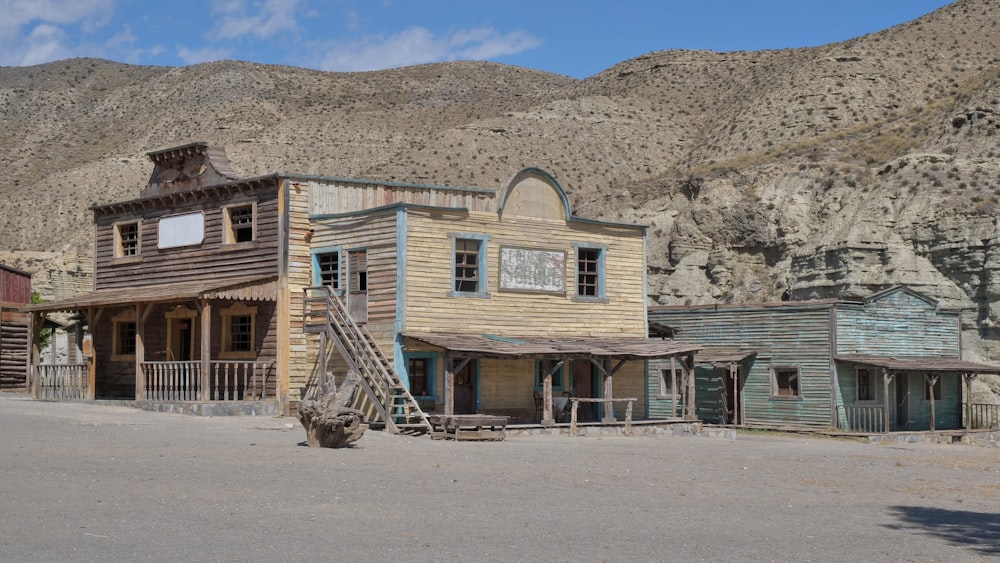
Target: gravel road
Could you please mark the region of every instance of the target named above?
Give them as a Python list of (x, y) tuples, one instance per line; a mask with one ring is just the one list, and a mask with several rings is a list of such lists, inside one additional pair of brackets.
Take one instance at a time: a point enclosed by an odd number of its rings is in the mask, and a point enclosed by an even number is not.
[(963, 445), (910, 444), (868, 445), (850, 441), (767, 433), (741, 433), (737, 440), (688, 437), (613, 437), (517, 436), (502, 442), (458, 443), (369, 432), (352, 448), (337, 450), (304, 447), (305, 432), (294, 419), (261, 417), (208, 418), (146, 412), (102, 404), (36, 402), (22, 395), (0, 394), (0, 561), (529, 561), (974, 561), (1000, 558), (1000, 449)]

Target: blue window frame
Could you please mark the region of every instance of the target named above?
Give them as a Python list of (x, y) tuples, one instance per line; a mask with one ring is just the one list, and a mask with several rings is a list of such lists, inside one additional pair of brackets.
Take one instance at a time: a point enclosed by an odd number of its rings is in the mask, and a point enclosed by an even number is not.
[(475, 297), (486, 298), (490, 297), (487, 284), (488, 278), (487, 261), (488, 255), (487, 243), (490, 235), (462, 233), (449, 233), (451, 244), (451, 259), (452, 263), (449, 295), (456, 297)]
[(413, 352), (405, 354), (405, 372), (404, 376), (409, 391), (417, 400), (437, 400), (436, 386), (437, 380), (439, 354), (427, 352)]
[(575, 262), (574, 301), (587, 302), (607, 302), (606, 291), (606, 260), (607, 246), (603, 244), (585, 243), (572, 243), (575, 250)]
[(341, 262), (342, 250), (340, 247), (325, 247), (311, 250), (312, 274), (312, 283), (315, 287), (323, 285), (331, 287), (335, 290), (340, 289), (342, 272)]
[[(543, 389), (543, 384), (544, 376), (552, 367), (557, 362), (553, 360), (537, 360), (535, 367), (535, 390), (539, 391)], [(564, 379), (565, 364), (557, 369), (552, 375), (552, 389), (555, 391), (563, 391), (565, 378)]]

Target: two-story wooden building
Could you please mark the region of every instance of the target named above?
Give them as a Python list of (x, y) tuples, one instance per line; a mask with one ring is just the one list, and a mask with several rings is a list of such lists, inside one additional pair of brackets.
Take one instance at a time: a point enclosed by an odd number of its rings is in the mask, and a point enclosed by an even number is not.
[[(371, 417), (395, 429), (425, 426), (424, 410), (459, 413), (504, 411), (525, 419), (553, 420), (553, 394), (572, 393), (582, 397), (645, 396), (645, 359), (666, 357), (689, 366), (698, 346), (646, 338), (644, 227), (585, 220), (573, 216), (565, 193), (552, 176), (538, 169), (521, 170), (499, 189), (421, 185), (282, 173), (247, 179), (236, 176), (222, 150), (197, 143), (149, 153), (155, 169), (138, 199), (95, 206), (95, 277), (93, 293), (33, 307), (34, 312), (77, 310), (86, 318), (88, 363), (72, 369), (37, 367), (40, 391), (79, 380), (79, 396), (125, 397), (209, 412), (209, 405), (240, 403), (254, 412), (293, 412), (298, 400), (315, 395), (331, 372), (339, 381), (350, 369), (360, 373)], [(595, 408), (589, 415), (610, 418), (612, 410)], [(645, 416), (644, 401), (638, 401), (637, 417)]]
[[(963, 424), (963, 381), (967, 386), (980, 373), (1000, 373), (1000, 368), (962, 360), (959, 315), (954, 311), (942, 310), (934, 300), (900, 285), (859, 301), (826, 300), (747, 305), (651, 306), (649, 321), (671, 332), (677, 341), (703, 344), (695, 369), (697, 417), (710, 422), (798, 429), (835, 429), (870, 432), (961, 428)], [(651, 416), (668, 415), (685, 396), (672, 386), (683, 374), (672, 374), (670, 361), (651, 361), (648, 377)]]

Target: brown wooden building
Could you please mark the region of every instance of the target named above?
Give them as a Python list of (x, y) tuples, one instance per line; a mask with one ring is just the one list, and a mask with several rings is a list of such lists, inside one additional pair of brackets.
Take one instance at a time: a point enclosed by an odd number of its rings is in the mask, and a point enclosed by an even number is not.
[(30, 315), (19, 311), (21, 307), (30, 303), (31, 293), (31, 274), (5, 265), (0, 264), (0, 390), (15, 390), (22, 391), (26, 389), (28, 369), (28, 347), (30, 328)]
[[(148, 153), (155, 166), (149, 182), (136, 200), (94, 206), (96, 246), (94, 292), (32, 307), (33, 312), (79, 311), (86, 320), (85, 363), (75, 366), (35, 366), (39, 395), (130, 398), (216, 413), (220, 405), (245, 412), (293, 412), (299, 399), (312, 397), (353, 370), (362, 376), (362, 394), (357, 403), (393, 431), (424, 430), (427, 410), (449, 413), (504, 412), (520, 419), (553, 422), (563, 393), (592, 398), (645, 397), (645, 359), (671, 356), (690, 366), (696, 346), (646, 338), (644, 227), (585, 220), (573, 216), (565, 193), (551, 175), (537, 169), (522, 169), (499, 189), (422, 185), (282, 173), (253, 178), (238, 178), (221, 150), (197, 143)], [(610, 420), (615, 415), (607, 402), (583, 414)], [(636, 416), (646, 415), (642, 399)]]

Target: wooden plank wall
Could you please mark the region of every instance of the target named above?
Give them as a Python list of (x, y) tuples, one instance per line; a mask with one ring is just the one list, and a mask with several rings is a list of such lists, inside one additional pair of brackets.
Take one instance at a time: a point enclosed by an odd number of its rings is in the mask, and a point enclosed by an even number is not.
[[(502, 221), (493, 213), (445, 214), (410, 211), (408, 220), (406, 308), (406, 330), (487, 332), (509, 337), (536, 335), (561, 337), (645, 336), (645, 288), (643, 284), (643, 240), (641, 231), (610, 228), (598, 225), (506, 216)], [(500, 291), (498, 279), (500, 249), (505, 246), (567, 252), (565, 293), (559, 294)], [(453, 259), (450, 233), (488, 234), (488, 289), (491, 298), (450, 297)], [(574, 242), (607, 245), (607, 303), (574, 302), (572, 298), (575, 288)]]
[(348, 213), (400, 203), (404, 203), (427, 206), (468, 209), (472, 211), (496, 211), (495, 194), (489, 190), (440, 187), (396, 186), (384, 184), (343, 181), (312, 181), (303, 183), (308, 189), (310, 196), (309, 212), (314, 215), (337, 214)]
[[(225, 282), (236, 276), (261, 276), (278, 274), (278, 244), (279, 240), (277, 194), (275, 185), (269, 185), (249, 195), (241, 195), (230, 198), (194, 199), (187, 203), (143, 210), (140, 252), (141, 262), (114, 259), (114, 223), (121, 221), (139, 220), (139, 215), (131, 214), (104, 215), (96, 219), (95, 268), (95, 288), (99, 290), (200, 280)], [(160, 217), (202, 211), (205, 215), (205, 237), (203, 244), (162, 250), (157, 249), (158, 221)], [(257, 200), (257, 240), (255, 244), (223, 245), (223, 231), (224, 227), (223, 206), (248, 201)]]
[(17, 304), (26, 304), (30, 303), (31, 288), (31, 275), (26, 273), (11, 269), (7, 267), (0, 266), (0, 302), (5, 302)]
[(960, 333), (957, 314), (952, 312), (939, 311), (935, 305), (903, 291), (888, 293), (880, 299), (861, 304), (838, 304), (836, 322), (838, 354), (850, 354), (896, 356), (958, 357), (960, 353)]
[(28, 353), (30, 341), (30, 314), (4, 310), (0, 306), (0, 389), (9, 390), (25, 390), (27, 386), (28, 362)]
[[(648, 319), (680, 330), (675, 340), (706, 345), (742, 346), (757, 351), (757, 356), (749, 367), (744, 390), (745, 423), (810, 428), (830, 428), (832, 419), (830, 379), (831, 361), (830, 305), (790, 305), (758, 308), (719, 307), (663, 308), (651, 307)], [(770, 372), (770, 366), (799, 366), (802, 399), (772, 398)]]

